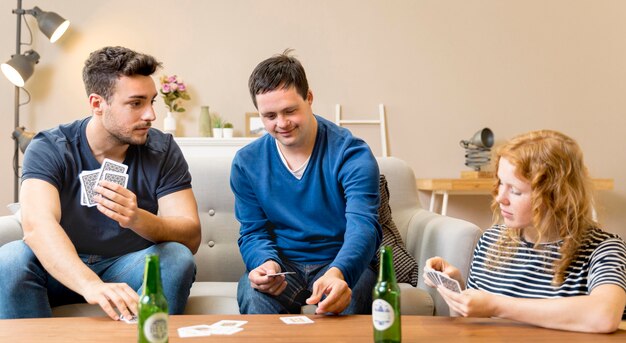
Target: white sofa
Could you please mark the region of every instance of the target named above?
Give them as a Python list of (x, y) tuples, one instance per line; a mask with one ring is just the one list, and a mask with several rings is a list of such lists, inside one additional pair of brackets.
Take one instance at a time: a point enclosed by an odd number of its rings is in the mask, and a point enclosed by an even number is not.
[[(185, 314), (238, 314), (236, 295), (237, 282), (245, 269), (237, 244), (239, 226), (234, 216), (234, 197), (228, 185), (232, 158), (237, 148), (210, 145), (199, 147), (184, 139), (178, 139), (188, 162), (193, 179), (193, 190), (197, 200), (202, 227), (202, 244), (195, 257), (197, 265), (197, 274), (186, 309)], [(466, 278), (473, 249), (480, 232), (478, 227), (466, 221), (432, 213), (419, 206), (414, 173), (406, 163), (399, 159), (391, 157), (378, 159), (381, 173), (385, 175), (388, 182), (393, 219), (405, 242), (408, 250), (418, 261), (420, 272), (418, 287), (401, 283), (401, 309), (403, 314), (434, 315), (448, 315), (448, 308), (436, 291), (425, 286), (421, 275), (426, 258), (436, 255), (442, 256), (461, 269)], [(99, 307), (86, 304), (59, 306), (53, 309), (54, 316), (105, 316)], [(0, 217), (0, 246), (12, 240), (20, 239), (22, 235), (20, 223), (15, 216)]]

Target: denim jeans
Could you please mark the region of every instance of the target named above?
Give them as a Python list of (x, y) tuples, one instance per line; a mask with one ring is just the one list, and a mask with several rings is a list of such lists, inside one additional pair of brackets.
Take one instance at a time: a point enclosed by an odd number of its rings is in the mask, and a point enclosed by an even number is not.
[[(51, 307), (76, 303), (85, 303), (85, 299), (60, 283), (45, 270), (28, 245), (21, 240), (8, 243), (0, 247), (0, 318), (27, 318), (50, 317), (52, 313)], [(153, 253), (159, 255), (163, 290), (169, 306), (170, 315), (183, 313), (195, 275), (195, 265), (192, 254), (186, 246), (175, 242), (166, 242), (151, 246), (143, 250), (116, 257), (107, 258), (96, 255), (79, 255), (82, 261), (105, 282), (118, 283), (126, 283), (141, 295), (146, 254)]]
[[(283, 261), (284, 271), (292, 271), (297, 273), (286, 275), (287, 287), (280, 295), (274, 296), (261, 292), (251, 287), (247, 272), (240, 279), (238, 285), (237, 298), (241, 314), (288, 314), (301, 313), (301, 307), (306, 304), (305, 300), (311, 296), (313, 283), (329, 269), (329, 264), (319, 264), (309, 265), (286, 261)], [(349, 306), (340, 314), (371, 314), (371, 309), (373, 288), (376, 282), (377, 275), (371, 268), (367, 268), (353, 287), (351, 300)]]

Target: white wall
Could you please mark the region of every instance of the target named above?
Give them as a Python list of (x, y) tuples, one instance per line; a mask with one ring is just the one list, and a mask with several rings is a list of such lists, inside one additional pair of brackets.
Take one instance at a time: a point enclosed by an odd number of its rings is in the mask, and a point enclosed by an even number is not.
[[(203, 104), (235, 124), (237, 133), (243, 133), (245, 112), (254, 110), (247, 91), (247, 77), (259, 61), (292, 46), (306, 69), (315, 98), (314, 112), (332, 120), (335, 103), (341, 103), (346, 117), (376, 115), (378, 102), (387, 105), (390, 153), (411, 163), (418, 177), (458, 177), (464, 167), (464, 152), (457, 143), (482, 127), (491, 127), (499, 143), (519, 133), (540, 128), (558, 129), (577, 139), (584, 150), (588, 166), (595, 177), (615, 178), (615, 190), (599, 194), (601, 219), (606, 229), (626, 235), (626, 158), (623, 151), (626, 146), (626, 47), (623, 42), (626, 35), (626, 1), (509, 1), (493, 0), (471, 1), (366, 0), (308, 1), (301, 0), (165, 1), (143, 0), (119, 1), (24, 0), (24, 7), (56, 11), (72, 21), (71, 31), (56, 44), (49, 44), (29, 17), (33, 32), (33, 47), (42, 55), (33, 77), (26, 83), (33, 100), (22, 109), (22, 124), (31, 130), (42, 130), (89, 114), (81, 78), (82, 64), (90, 52), (105, 45), (122, 45), (157, 56), (165, 65), (164, 73), (181, 75), (189, 85), (192, 98), (180, 120), (185, 136), (197, 135), (197, 117)], [(12, 160), (13, 88), (6, 80), (0, 80), (0, 120), (5, 144), (0, 144), (0, 204), (12, 202)], [(490, 224), (489, 198), (485, 196), (451, 197), (448, 215), (465, 218), (485, 227)], [(0, 12), (0, 59), (8, 59), (14, 50), (15, 15), (11, 14), (15, 1), (1, 1)], [(353, 130), (367, 139), (377, 153), (381, 150), (374, 130)], [(160, 98), (156, 107), (161, 116), (166, 112)], [(428, 204), (428, 193), (421, 194), (424, 207)], [(155, 126), (163, 126), (160, 117)], [(9, 213), (0, 207), (0, 214)]]

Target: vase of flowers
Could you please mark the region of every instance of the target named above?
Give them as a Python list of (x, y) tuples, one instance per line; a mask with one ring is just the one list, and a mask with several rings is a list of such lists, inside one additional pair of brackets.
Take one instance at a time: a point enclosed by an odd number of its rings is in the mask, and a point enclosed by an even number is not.
[(187, 92), (187, 88), (184, 82), (175, 75), (169, 76), (164, 75), (160, 77), (160, 91), (167, 109), (167, 114), (164, 120), (164, 130), (173, 134), (176, 132), (176, 124), (174, 116), (173, 118), (173, 113), (184, 112), (185, 108), (181, 104), (183, 100), (190, 100), (190, 96)]

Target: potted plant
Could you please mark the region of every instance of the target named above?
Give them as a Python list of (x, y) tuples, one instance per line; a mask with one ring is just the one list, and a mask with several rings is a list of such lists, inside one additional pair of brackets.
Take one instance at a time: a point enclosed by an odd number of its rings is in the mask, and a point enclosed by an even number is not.
[(222, 126), (223, 126), (222, 118), (217, 114), (211, 114), (211, 122), (213, 126), (213, 130), (212, 128), (214, 138), (222, 138), (223, 136), (223, 130)]
[(233, 136), (233, 127), (232, 123), (228, 122), (225, 122), (223, 126), (223, 137), (226, 138), (232, 138)]

